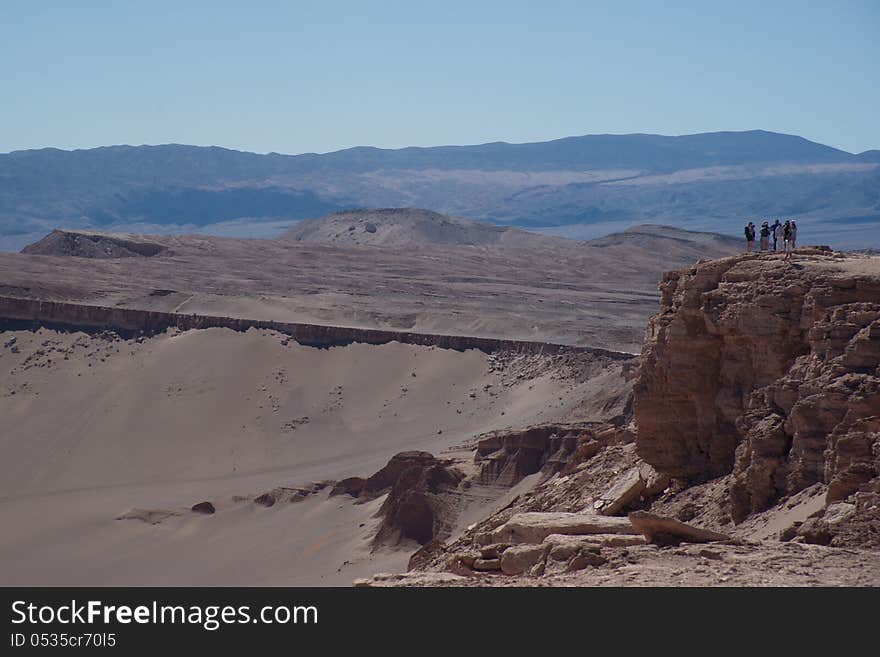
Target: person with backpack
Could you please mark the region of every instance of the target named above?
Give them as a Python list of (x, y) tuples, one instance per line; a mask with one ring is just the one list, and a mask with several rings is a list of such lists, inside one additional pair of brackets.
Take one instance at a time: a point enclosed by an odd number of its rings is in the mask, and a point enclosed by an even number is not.
[(763, 252), (769, 250), (769, 245), (770, 229), (767, 221), (762, 223), (760, 230), (760, 251)]
[(755, 227), (753, 223), (749, 222), (747, 226), (745, 226), (745, 236), (747, 244), (747, 253), (751, 253), (753, 249), (753, 245), (755, 238)]
[(785, 259), (789, 259), (792, 254), (792, 237), (791, 224), (790, 220), (786, 220), (783, 226), (783, 235), (785, 255)]
[(773, 241), (773, 251), (776, 252), (777, 250), (778, 241), (782, 239), (782, 224), (777, 218), (774, 223), (771, 227), (771, 233)]

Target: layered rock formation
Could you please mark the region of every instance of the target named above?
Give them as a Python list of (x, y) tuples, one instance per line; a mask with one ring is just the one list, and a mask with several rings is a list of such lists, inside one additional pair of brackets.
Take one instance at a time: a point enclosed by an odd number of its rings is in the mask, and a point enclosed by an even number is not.
[(634, 397), (638, 455), (661, 471), (692, 484), (731, 473), (730, 514), (737, 521), (817, 482), (828, 484), (829, 502), (860, 492), (867, 495), (880, 489), (880, 268), (875, 259), (848, 257), (818, 248), (800, 250), (792, 262), (770, 255), (740, 256), (700, 263), (691, 269), (665, 274), (660, 286), (662, 295), (660, 312), (650, 320)]
[(414, 540), (421, 544), (425, 544), (437, 538), (445, 538), (450, 519), (454, 517), (454, 497), (449, 494), (465, 476), (453, 466), (453, 461), (438, 459), (428, 452), (411, 451), (397, 454), (379, 471), (367, 479), (360, 493), (360, 497), (374, 497), (389, 493), (379, 512), (382, 520), (374, 540), (375, 545), (395, 545), (405, 539)]
[(527, 476), (539, 472), (546, 476), (556, 473), (566, 466), (576, 452), (580, 452), (582, 460), (598, 451), (599, 442), (593, 439), (594, 430), (610, 429), (597, 423), (581, 423), (570, 425), (546, 424), (533, 426), (522, 430), (507, 430), (491, 432), (480, 437), (474, 459), (481, 468), (477, 480), (481, 484), (511, 487)]

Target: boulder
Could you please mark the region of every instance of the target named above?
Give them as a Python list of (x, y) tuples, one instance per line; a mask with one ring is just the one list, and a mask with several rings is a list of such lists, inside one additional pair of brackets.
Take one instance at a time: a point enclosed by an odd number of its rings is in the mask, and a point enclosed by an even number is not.
[(211, 502), (207, 501), (203, 501), (192, 506), (191, 509), (194, 512), (205, 514), (215, 514), (215, 507)]
[(669, 486), (671, 480), (668, 475), (659, 472), (649, 464), (645, 463), (641, 463), (638, 467), (641, 479), (645, 482), (645, 488), (642, 494), (645, 497), (652, 497), (661, 493)]
[(594, 567), (604, 564), (607, 560), (601, 553), (600, 545), (593, 540), (593, 536), (563, 535), (551, 535), (546, 538), (543, 544), (548, 548), (545, 573), (570, 572), (583, 569), (590, 566)]
[(837, 525), (850, 519), (856, 512), (856, 505), (843, 502), (838, 502), (827, 506), (823, 515), (823, 520), (830, 525)]
[(525, 544), (527, 545), (516, 545), (505, 549), (500, 558), (500, 568), (503, 573), (509, 575), (518, 575), (530, 570), (539, 563), (543, 561), (551, 546), (543, 544), (533, 545)]
[(257, 504), (265, 507), (269, 507), (273, 506), (276, 502), (275, 496), (271, 493), (264, 493), (255, 498), (254, 501)]

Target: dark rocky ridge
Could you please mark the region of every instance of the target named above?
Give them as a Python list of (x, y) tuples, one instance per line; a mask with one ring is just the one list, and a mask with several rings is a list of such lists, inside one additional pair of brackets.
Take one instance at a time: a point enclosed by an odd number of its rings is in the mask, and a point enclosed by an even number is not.
[(396, 342), (458, 350), (476, 349), (488, 353), (507, 350), (523, 353), (559, 353), (584, 352), (612, 360), (629, 360), (633, 355), (597, 348), (568, 346), (548, 343), (420, 333), (375, 330), (333, 326), (277, 322), (214, 316), (181, 314), (7, 297), (0, 297), (0, 329), (4, 319), (8, 324), (62, 327), (141, 333), (161, 332), (173, 326), (182, 330), (213, 328), (227, 328), (237, 331), (245, 331), (252, 328), (272, 330), (289, 335), (295, 341), (303, 345), (320, 347), (341, 346), (353, 343), (382, 344)]

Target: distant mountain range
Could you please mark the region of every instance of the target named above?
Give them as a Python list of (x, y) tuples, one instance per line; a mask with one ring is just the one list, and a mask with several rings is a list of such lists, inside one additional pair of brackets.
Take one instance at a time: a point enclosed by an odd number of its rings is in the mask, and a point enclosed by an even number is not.
[(0, 154), (0, 247), (16, 249), (57, 227), (142, 232), (202, 232), (240, 236), (277, 234), (297, 220), (355, 208), (420, 207), (457, 216), (587, 239), (644, 223), (660, 223), (738, 235), (745, 220), (778, 216), (798, 218), (805, 243), (821, 241), (839, 247), (880, 246), (880, 151), (852, 154), (795, 136), (762, 131), (709, 133), (676, 137), (653, 135), (597, 135), (526, 144), (501, 143), (390, 150), (361, 147), (325, 154), (261, 155), (219, 148), (176, 145), (152, 146), (118, 146), (72, 151), (46, 149)]

